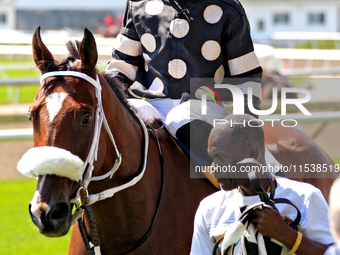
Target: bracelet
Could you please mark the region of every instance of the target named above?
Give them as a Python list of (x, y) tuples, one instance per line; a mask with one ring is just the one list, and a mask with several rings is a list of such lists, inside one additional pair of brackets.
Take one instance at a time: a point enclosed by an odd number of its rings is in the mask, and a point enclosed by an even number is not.
[(294, 254), (296, 252), (300, 245), (302, 240), (302, 234), (301, 232), (297, 232), (297, 236), (294, 246), (292, 248), (288, 253), (290, 254)]

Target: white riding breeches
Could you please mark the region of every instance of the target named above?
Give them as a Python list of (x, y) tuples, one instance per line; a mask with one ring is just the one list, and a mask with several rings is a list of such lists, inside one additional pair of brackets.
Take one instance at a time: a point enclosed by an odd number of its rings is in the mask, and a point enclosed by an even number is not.
[(168, 130), (172, 136), (176, 137), (176, 133), (179, 128), (188, 123), (194, 120), (201, 120), (213, 125), (214, 119), (221, 119), (225, 118), (228, 114), (223, 106), (219, 105), (215, 105), (215, 103), (211, 101), (206, 102), (206, 114), (202, 114), (201, 105), (201, 100), (189, 100), (180, 104), (180, 99), (167, 99), (153, 99), (149, 100), (133, 99), (128, 99), (129, 103), (138, 110), (140, 116), (144, 121), (148, 121), (153, 119), (158, 118), (165, 123)]

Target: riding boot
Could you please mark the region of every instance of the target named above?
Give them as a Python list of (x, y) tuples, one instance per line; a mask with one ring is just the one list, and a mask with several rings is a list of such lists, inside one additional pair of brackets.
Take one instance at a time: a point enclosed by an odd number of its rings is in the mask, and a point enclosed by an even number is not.
[(193, 152), (198, 156), (206, 161), (210, 166), (212, 159), (208, 155), (207, 150), (208, 140), (210, 133), (212, 129), (212, 125), (204, 121), (200, 120), (194, 120), (184, 125), (178, 129), (176, 133), (176, 137), (189, 148)]

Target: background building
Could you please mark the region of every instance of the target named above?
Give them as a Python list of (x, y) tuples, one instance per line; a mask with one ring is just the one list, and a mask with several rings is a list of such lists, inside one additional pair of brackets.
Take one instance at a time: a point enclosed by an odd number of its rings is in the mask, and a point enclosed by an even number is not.
[(0, 0), (0, 29), (14, 29), (16, 26), (16, 16), (15, 5), (13, 1), (9, 0)]
[(240, 1), (246, 10), (251, 27), (253, 37), (257, 38), (270, 36), (275, 32), (340, 32), (340, 23), (339, 19), (340, 9), (340, 0), (240, 0)]
[[(111, 15), (115, 18), (122, 14), (125, 8), (125, 4), (126, 0), (102, 0), (98, 1), (82, 0), (52, 0), (48, 1), (44, 0), (0, 0), (0, 28), (27, 30), (34, 30), (39, 24), (45, 29), (60, 29), (69, 28), (75, 30), (87, 27), (92, 30), (104, 22), (105, 15)], [(252, 29), (252, 34), (254, 38), (268, 38), (275, 32), (340, 32), (340, 0), (240, 0), (246, 10)]]
[[(113, 23), (118, 23), (117, 19), (123, 12), (125, 8), (125, 0), (102, 0), (98, 1), (82, 0), (81, 1), (77, 0), (22, 0), (2, 1), (0, 0), (0, 11), (4, 8), (6, 3), (9, 4), (14, 5), (14, 13), (16, 14), (15, 23), (11, 23), (7, 28), (23, 30), (33, 30), (40, 25), (45, 30), (58, 30), (68, 28), (75, 30), (82, 30), (86, 27), (93, 31), (103, 24), (105, 15), (110, 15), (114, 18)], [(0, 13), (0, 25), (1, 23), (1, 11)]]

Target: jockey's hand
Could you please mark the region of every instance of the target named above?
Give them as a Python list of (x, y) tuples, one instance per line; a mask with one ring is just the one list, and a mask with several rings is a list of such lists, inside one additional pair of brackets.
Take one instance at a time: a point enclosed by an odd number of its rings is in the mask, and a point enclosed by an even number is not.
[(253, 211), (253, 216), (251, 221), (259, 232), (264, 236), (270, 237), (276, 239), (276, 240), (280, 240), (280, 238), (283, 234), (288, 232), (290, 228), (287, 224), (282, 218), (278, 211), (273, 209), (274, 208), (264, 206), (260, 206), (262, 207)]

